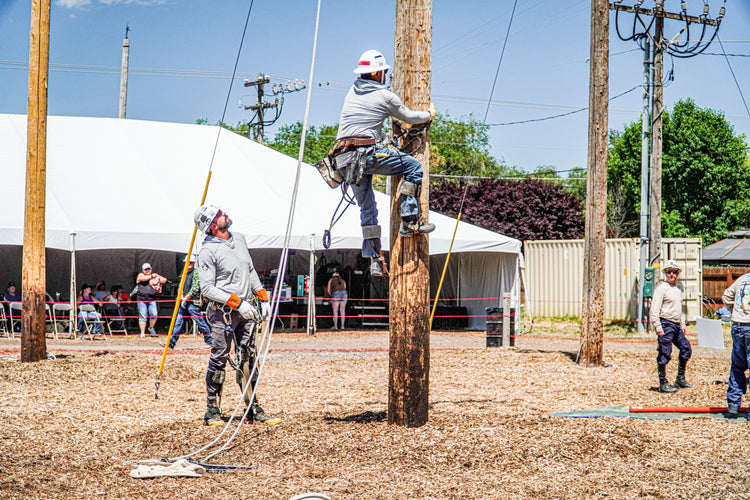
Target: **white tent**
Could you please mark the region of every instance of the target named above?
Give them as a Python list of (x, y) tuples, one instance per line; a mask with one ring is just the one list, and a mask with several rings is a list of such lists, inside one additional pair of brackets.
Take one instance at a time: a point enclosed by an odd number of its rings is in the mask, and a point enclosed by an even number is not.
[[(103, 118), (69, 117), (48, 117), (47, 146), (46, 247), (66, 251), (71, 248), (71, 233), (75, 233), (75, 250), (134, 249), (186, 253), (193, 229), (192, 216), (201, 198), (213, 157), (212, 175), (206, 202), (221, 205), (235, 221), (233, 229), (246, 235), (250, 249), (275, 249), (282, 248), (296, 172), (296, 160), (231, 132), (212, 126)], [(461, 222), (453, 248), (457, 263), (449, 274), (442, 297), (496, 297), (503, 291), (512, 291), (518, 298), (518, 260), (522, 246), (519, 241)], [(26, 148), (26, 115), (0, 114), (0, 195), (6, 210), (0, 222), (0, 245), (23, 245)], [(315, 234), (315, 249), (323, 250), (322, 235), (340, 198), (339, 190), (331, 190), (311, 165), (302, 166), (290, 248), (309, 251), (311, 234)], [(362, 245), (358, 207), (351, 207), (333, 229), (331, 249), (357, 249)], [(456, 220), (431, 212), (429, 218), (438, 227), (430, 237), (430, 255), (447, 254)], [(376, 192), (385, 249), (389, 248), (389, 197)], [(20, 278), (19, 270), (4, 270), (10, 280)], [(480, 307), (471, 307), (475, 315)]]

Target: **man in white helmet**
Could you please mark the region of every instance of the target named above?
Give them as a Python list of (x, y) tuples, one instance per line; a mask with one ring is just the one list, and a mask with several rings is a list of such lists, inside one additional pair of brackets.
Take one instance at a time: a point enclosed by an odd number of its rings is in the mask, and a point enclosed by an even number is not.
[[(399, 234), (402, 238), (434, 231), (435, 225), (425, 221), (419, 211), (419, 196), (423, 172), (422, 165), (413, 157), (386, 146), (387, 139), (382, 129), (386, 118), (391, 117), (408, 124), (418, 124), (430, 122), (436, 115), (435, 107), (431, 103), (429, 111), (414, 111), (404, 106), (399, 97), (385, 87), (386, 72), (390, 67), (381, 53), (375, 50), (368, 50), (362, 54), (354, 73), (359, 75), (346, 95), (341, 113), (336, 141), (333, 150), (336, 166), (343, 173), (343, 177), (352, 184), (355, 196), (359, 205), (363, 235), (362, 256), (371, 258), (371, 274), (376, 276), (385, 274), (380, 242), (381, 230), (377, 218), (378, 212), (372, 187), (372, 175), (403, 175), (403, 180), (399, 187), (401, 198), (401, 223)], [(362, 168), (361, 177), (356, 173)]]
[[(207, 410), (203, 421), (208, 426), (225, 425), (221, 415), (220, 402), (227, 358), (231, 351), (233, 340), (241, 359), (237, 371), (237, 382), (242, 386), (255, 361), (255, 332), (261, 320), (267, 320), (272, 316), (267, 293), (263, 287), (253, 265), (244, 236), (239, 233), (232, 233), (228, 230), (232, 222), (225, 212), (212, 205), (203, 205), (195, 212), (194, 221), (199, 230), (207, 235), (198, 256), (198, 274), (201, 293), (208, 302), (207, 317), (212, 333), (212, 347), (206, 375), (207, 399)], [(255, 386), (257, 379), (257, 369), (246, 394), (246, 400), (250, 408), (245, 412), (246, 418), (272, 425), (279, 423), (281, 419), (269, 417), (258, 404), (256, 400), (250, 401), (249, 397)], [(260, 301), (260, 312), (255, 305), (256, 298)]]
[[(650, 311), (649, 319), (658, 336), (658, 349), (657, 361), (660, 384), (659, 392), (671, 393), (676, 392), (678, 388), (689, 388), (693, 386), (686, 381), (685, 376), (686, 365), (692, 354), (691, 345), (685, 336), (686, 328), (685, 322), (682, 316), (682, 293), (677, 281), (680, 270), (679, 264), (674, 260), (668, 260), (664, 270), (666, 280), (658, 284), (654, 291)], [(673, 343), (679, 350), (679, 364), (674, 386), (669, 384), (666, 377), (666, 365), (670, 362)]]

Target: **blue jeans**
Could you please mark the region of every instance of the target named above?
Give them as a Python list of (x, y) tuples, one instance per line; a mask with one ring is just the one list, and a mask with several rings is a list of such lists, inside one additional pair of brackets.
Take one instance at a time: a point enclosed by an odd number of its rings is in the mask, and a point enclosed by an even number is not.
[(203, 334), (205, 340), (208, 341), (211, 337), (210, 329), (202, 314), (201, 310), (194, 302), (187, 302), (185, 306), (179, 308), (177, 317), (175, 321), (173, 332), (170, 342), (170, 346), (174, 347), (179, 337), (184, 321), (185, 316), (193, 318), (197, 323), (199, 331)]
[(731, 330), (733, 345), (732, 349), (730, 377), (728, 383), (727, 397), (728, 407), (740, 409), (742, 396), (747, 392), (747, 379), (745, 372), (750, 365), (750, 331), (750, 325), (733, 323)]
[(158, 314), (158, 310), (156, 301), (144, 302), (139, 301), (137, 303), (139, 315), (139, 321), (146, 322), (150, 318), (156, 321)]
[[(92, 320), (99, 321), (102, 317), (100, 313), (96, 312), (79, 311), (78, 320), (78, 331), (83, 332), (84, 330), (84, 323), (83, 319), (84, 317), (88, 320)], [(94, 324), (92, 334), (98, 334), (101, 329), (101, 324), (99, 323)]]
[[(360, 207), (361, 226), (378, 225), (378, 211), (372, 187), (372, 175), (376, 174), (383, 175), (404, 175), (404, 180), (421, 186), (423, 171), (421, 163), (413, 157), (402, 153), (394, 149), (386, 147), (376, 147), (375, 153), (387, 155), (383, 157), (372, 155), (368, 158), (363, 177), (359, 186), (352, 185), (355, 197)], [(401, 195), (401, 218), (416, 216), (419, 214), (419, 202), (415, 196)], [(372, 239), (363, 240), (362, 253), (363, 257), (378, 257), (380, 253), (380, 240)]]

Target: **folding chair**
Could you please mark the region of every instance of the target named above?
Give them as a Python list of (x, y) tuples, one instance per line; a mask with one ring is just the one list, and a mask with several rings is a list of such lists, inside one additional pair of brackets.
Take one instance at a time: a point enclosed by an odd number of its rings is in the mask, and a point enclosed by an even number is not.
[[(10, 327), (10, 337), (12, 338), (15, 332), (15, 327), (17, 323), (20, 331), (22, 322), (22, 302), (10, 302), (9, 305)], [(14, 314), (14, 310), (18, 311), (17, 318)]]
[[(50, 331), (49, 333), (54, 333), (53, 321), (52, 312), (50, 304), (45, 303), (45, 336), (48, 332), (47, 329), (48, 324), (50, 327)], [(56, 335), (54, 338), (56, 339)]]
[[(93, 333), (96, 325), (99, 325), (99, 333), (106, 337), (106, 322), (102, 319), (89, 318), (87, 314), (82, 314), (81, 316), (84, 327), (84, 333), (89, 335), (90, 340), (93, 340)], [(83, 313), (99, 313), (98, 312), (93, 304), (81, 304), (79, 307), (79, 311)]]
[(55, 339), (57, 339), (57, 335), (64, 332), (66, 328), (69, 328), (70, 324), (70, 312), (72, 308), (70, 304), (58, 303), (52, 305), (53, 330)]
[(6, 337), (10, 337), (12, 330), (8, 329), (7, 317), (6, 317), (4, 304), (0, 304), (0, 333), (5, 333)]
[[(111, 336), (115, 333), (123, 333), (126, 337), (128, 333), (125, 324), (125, 318), (117, 315), (118, 311), (118, 307), (106, 304), (103, 306), (104, 312), (104, 320), (106, 321), (107, 327)], [(119, 324), (119, 328), (113, 327), (113, 324)]]

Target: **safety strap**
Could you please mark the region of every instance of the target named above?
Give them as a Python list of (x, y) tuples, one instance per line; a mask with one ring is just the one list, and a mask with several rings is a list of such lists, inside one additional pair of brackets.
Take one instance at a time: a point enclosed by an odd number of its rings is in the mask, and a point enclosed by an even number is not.
[(329, 157), (334, 157), (359, 147), (371, 146), (376, 144), (376, 139), (364, 136), (348, 136), (337, 139), (334, 143), (334, 145), (329, 152)]

